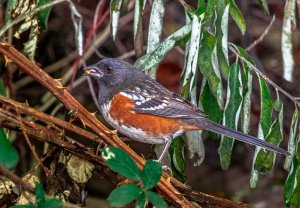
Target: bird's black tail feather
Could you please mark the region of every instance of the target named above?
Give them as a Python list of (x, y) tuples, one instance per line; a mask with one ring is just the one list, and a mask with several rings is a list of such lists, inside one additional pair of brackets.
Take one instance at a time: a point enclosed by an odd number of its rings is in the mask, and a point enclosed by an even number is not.
[(225, 136), (230, 137), (235, 139), (252, 145), (259, 146), (277, 153), (279, 153), (286, 156), (290, 155), (290, 153), (283, 149), (279, 147), (257, 138), (253, 136), (247, 135), (241, 132), (234, 130), (222, 125), (215, 123), (211, 121), (207, 120), (204, 123), (202, 119), (202, 121), (200, 121), (201, 125), (201, 127), (205, 129)]

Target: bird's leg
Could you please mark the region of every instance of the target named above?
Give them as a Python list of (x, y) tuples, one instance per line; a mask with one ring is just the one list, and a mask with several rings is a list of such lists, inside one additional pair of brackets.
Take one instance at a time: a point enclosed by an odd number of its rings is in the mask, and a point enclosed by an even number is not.
[(168, 139), (160, 156), (158, 160), (158, 162), (162, 162), (161, 161), (167, 152), (171, 144), (173, 139), (172, 140), (172, 136), (170, 139)]

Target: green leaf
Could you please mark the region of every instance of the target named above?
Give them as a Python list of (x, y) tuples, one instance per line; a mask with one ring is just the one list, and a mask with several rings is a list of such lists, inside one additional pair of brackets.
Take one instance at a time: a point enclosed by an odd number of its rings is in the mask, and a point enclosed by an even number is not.
[(137, 60), (134, 65), (139, 68), (146, 70), (147, 70), (159, 64), (159, 63), (166, 55), (166, 54), (178, 44), (178, 42), (188, 37), (191, 31), (191, 26), (190, 24), (184, 26), (171, 35), (158, 46), (154, 51), (150, 53), (145, 55)]
[(180, 137), (175, 137), (177, 138), (173, 139), (171, 146), (170, 144), (169, 152), (171, 156), (171, 162), (172, 170), (174, 177), (181, 181), (185, 182), (186, 180), (184, 173), (186, 166), (185, 160), (184, 157), (184, 146), (185, 144), (182, 138)]
[(45, 202), (45, 193), (44, 189), (41, 184), (36, 182), (35, 185), (35, 189), (36, 199), (38, 203), (41, 203)]
[(299, 110), (295, 104), (295, 109), (292, 120), (290, 128), (289, 138), (288, 147), (288, 152), (292, 155), (287, 156), (285, 160), (284, 167), (287, 170), (289, 170), (293, 159), (293, 156), (295, 152), (296, 135), (298, 124), (299, 114)]
[(137, 199), (135, 205), (136, 208), (144, 208), (146, 203), (146, 197), (144, 193), (142, 193)]
[(122, 150), (118, 148), (114, 147), (107, 147), (103, 149), (102, 150), (102, 156), (107, 165), (112, 169), (112, 170), (117, 172), (125, 177), (135, 180), (140, 180), (141, 178), (141, 172), (134, 161)]
[[(241, 73), (240, 66), (236, 63), (231, 66), (229, 73), (228, 83), (227, 96), (223, 119), (223, 121), (224, 125), (228, 127), (233, 129), (237, 129), (240, 112), (242, 103), (242, 98), (243, 100), (242, 93)], [(218, 151), (220, 157), (221, 165), (222, 169), (226, 169), (229, 167), (231, 159), (231, 154), (234, 142), (235, 141), (231, 138), (222, 136), (221, 142)]]
[(34, 205), (14, 205), (16, 206), (12, 206), (9, 208), (38, 208)]
[(168, 206), (166, 202), (156, 193), (151, 191), (148, 191), (144, 194), (146, 194), (146, 196), (152, 204), (156, 207), (163, 208), (167, 208)]
[(224, 104), (223, 101), (223, 92), (222, 87), (221, 76), (219, 70), (218, 61), (217, 59), (216, 38), (212, 35), (206, 31), (203, 32), (203, 37), (201, 43), (201, 47), (199, 53), (199, 58), (198, 62), (200, 67), (200, 69), (206, 79), (207, 79), (212, 93), (216, 98), (221, 109), (222, 109)]
[(299, 154), (300, 136), (300, 134), (298, 134), (296, 144), (296, 150), (293, 156), (291, 167), (287, 178), (285, 183), (284, 190), (284, 198), (286, 206), (287, 207), (292, 207), (290, 206), (296, 207), (300, 205), (300, 196), (299, 198), (300, 192), (300, 182), (299, 184), (300, 176), (300, 162), (299, 157), (296, 156)]
[(242, 130), (245, 134), (249, 134), (250, 132), (250, 125), (251, 107), (251, 102), (252, 84), (252, 75), (247, 64), (243, 62), (242, 64), (243, 64), (244, 73), (242, 77), (243, 89), (243, 96), (242, 115), (241, 114), (242, 118), (241, 120), (242, 122)]
[(6, 89), (4, 83), (2, 79), (0, 79), (0, 95), (7, 97), (5, 96), (7, 96), (6, 93)]
[(111, 32), (113, 39), (114, 40), (115, 40), (117, 31), (118, 29), (118, 27), (120, 12), (122, 4), (122, 0), (111, 0), (110, 5), (110, 11), (111, 27)]
[(200, 99), (204, 112), (207, 114), (208, 118), (217, 123), (219, 123), (221, 120), (223, 116), (223, 113), (221, 109), (218, 104), (216, 97), (212, 95), (212, 93), (209, 85), (206, 79), (205, 78), (202, 82), (204, 86), (203, 87), (200, 97)]
[(16, 166), (17, 162), (18, 162), (19, 158), (17, 151), (12, 145), (7, 138), (3, 129), (1, 127), (0, 132), (0, 165), (2, 165), (7, 168), (10, 169)]
[(217, 53), (218, 68), (220, 68), (218, 70), (222, 72), (223, 76), (227, 79), (229, 71), (228, 50), (228, 28), (229, 8), (229, 4), (225, 4), (225, 1), (217, 1), (216, 6), (216, 13), (217, 17), (215, 25), (216, 25), (216, 29), (217, 47), (216, 51)]
[(230, 6), (230, 14), (235, 22), (238, 26), (242, 34), (244, 35), (246, 30), (246, 24), (243, 16), (236, 4), (235, 4), (234, 0), (229, 0)]
[(157, 184), (160, 179), (162, 172), (162, 167), (160, 163), (156, 161), (150, 160), (146, 161), (146, 162), (142, 172), (142, 177), (143, 185), (146, 190), (148, 190), (152, 188)]
[(261, 108), (260, 113), (261, 111), (260, 118), (258, 133), (258, 138), (264, 140), (268, 133), (269, 133), (272, 121), (272, 116), (273, 100), (271, 96), (267, 85), (265, 80), (263, 78), (259, 77), (260, 92), (261, 98)]
[(135, 0), (134, 17), (134, 39), (135, 39), (137, 34), (138, 28), (140, 24), (140, 20), (141, 22), (144, 6), (144, 4), (147, 2), (143, 0)]
[(123, 185), (118, 188), (117, 188), (111, 192), (107, 199), (107, 203), (108, 202), (110, 206), (117, 207), (122, 207), (136, 199), (140, 197), (143, 192), (142, 191), (139, 187), (133, 184), (125, 184), (127, 185)]
[(295, 0), (287, 0), (285, 5), (284, 12), (283, 25), (282, 27), (281, 46), (283, 61), (283, 77), (288, 81), (292, 81), (293, 79), (293, 75), (295, 63), (293, 53), (292, 33), (292, 29), (296, 26), (295, 11), (296, 9), (295, 4)]
[(5, 25), (11, 22), (12, 18), (11, 20), (11, 12), (13, 7), (14, 9), (16, 2), (17, 4), (17, 0), (8, 0), (7, 2), (5, 14)]
[[(37, 12), (37, 14), (39, 25), (40, 26), (42, 30), (46, 30), (47, 29), (47, 25), (50, 12), (52, 8), (53, 7), (48, 7), (46, 8), (41, 10)], [(53, 1), (51, 0), (37, 0), (37, 7), (39, 7), (45, 4), (51, 3)]]
[(264, 10), (267, 14), (267, 15), (271, 15), (270, 14), (267, 2), (265, 1), (267, 0), (258, 0), (259, 4)]
[[(269, 151), (264, 150), (260, 147), (256, 147), (252, 169), (252, 175), (251, 173), (250, 183), (251, 187), (255, 187), (257, 183), (259, 175), (259, 173), (266, 173), (271, 170), (274, 165), (276, 157), (276, 153)], [(279, 98), (279, 95), (274, 105), (274, 110), (278, 111), (279, 113), (278, 117), (272, 124), (269, 132), (265, 139), (268, 143), (270, 143), (274, 145), (279, 145), (283, 138), (283, 106), (282, 102)]]
[(182, 86), (187, 89), (188, 93), (189, 95), (195, 86), (197, 65), (198, 59), (199, 46), (200, 42), (201, 30), (203, 16), (202, 14), (200, 18), (196, 15), (193, 15), (192, 20), (192, 26), (191, 37), (188, 50), (187, 59), (185, 63), (184, 72), (183, 82)]
[(63, 207), (64, 203), (59, 200), (55, 198), (52, 198), (44, 202), (38, 204), (38, 208), (59, 208)]
[[(152, 5), (151, 16), (150, 14), (149, 30), (147, 44), (147, 54), (154, 51), (158, 46), (160, 42), (163, 28), (163, 19), (165, 11), (163, 0), (154, 0)], [(146, 75), (147, 74), (155, 80), (156, 76), (157, 67), (153, 67), (150, 69), (145, 71)]]

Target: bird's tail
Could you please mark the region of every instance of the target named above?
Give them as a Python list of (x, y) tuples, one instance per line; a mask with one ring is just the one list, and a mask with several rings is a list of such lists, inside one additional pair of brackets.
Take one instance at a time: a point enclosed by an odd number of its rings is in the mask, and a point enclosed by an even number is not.
[(286, 156), (290, 155), (290, 153), (283, 149), (279, 147), (257, 138), (253, 136), (247, 135), (241, 132), (234, 130), (222, 125), (215, 123), (211, 121), (207, 120), (204, 123), (202, 117), (200, 121), (199, 119), (199, 124), (203, 129), (211, 131), (225, 136), (230, 137), (235, 139), (252, 145), (259, 146), (268, 150), (270, 150), (274, 152), (279, 153)]

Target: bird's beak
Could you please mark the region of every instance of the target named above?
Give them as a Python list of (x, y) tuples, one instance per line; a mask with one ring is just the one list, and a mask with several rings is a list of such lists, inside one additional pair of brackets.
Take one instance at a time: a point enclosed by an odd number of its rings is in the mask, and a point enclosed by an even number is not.
[(99, 70), (97, 66), (93, 65), (89, 66), (88, 66), (83, 69), (85, 77), (86, 76), (90, 76), (98, 78), (102, 78), (104, 74)]

